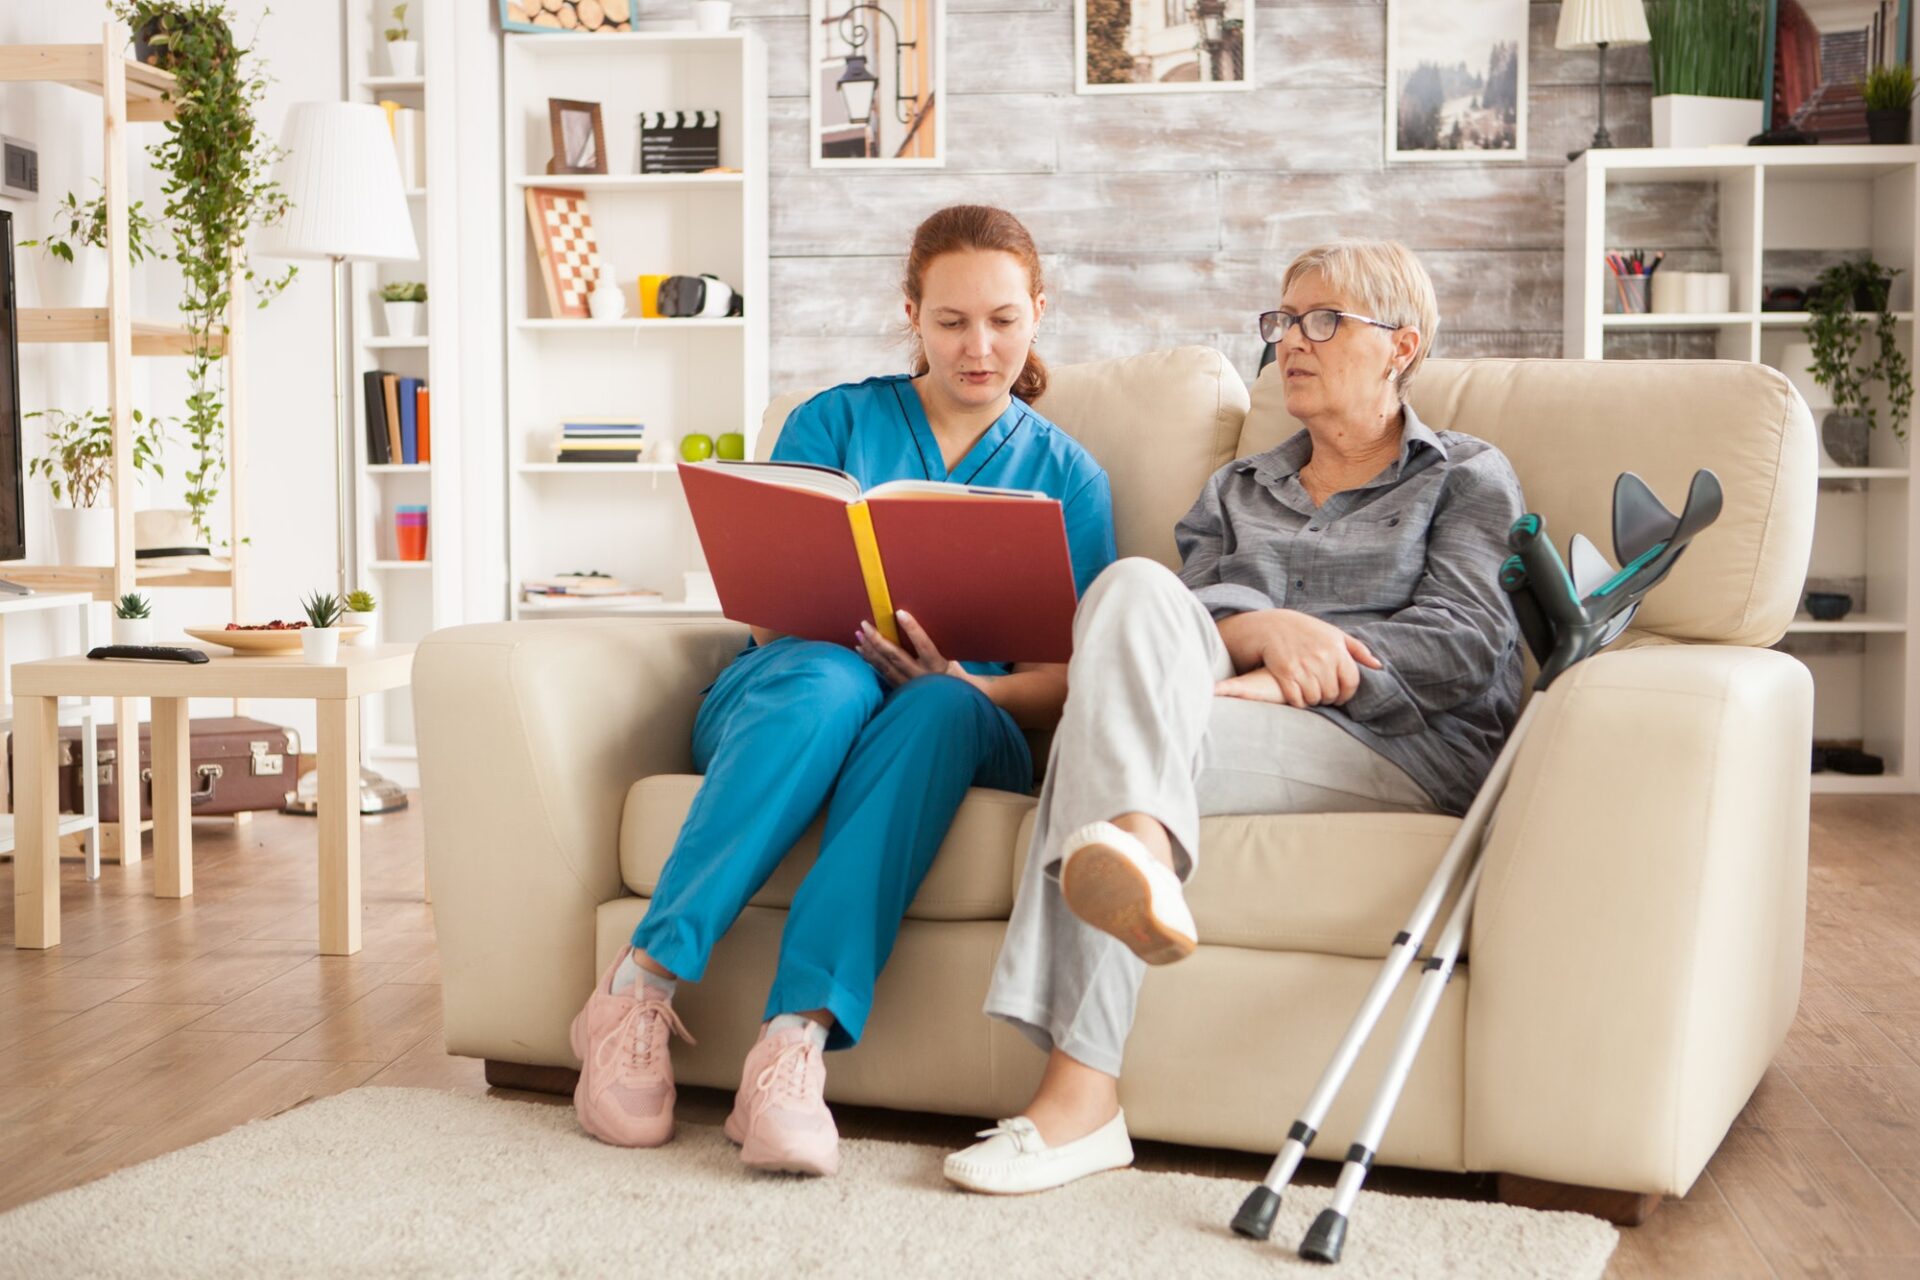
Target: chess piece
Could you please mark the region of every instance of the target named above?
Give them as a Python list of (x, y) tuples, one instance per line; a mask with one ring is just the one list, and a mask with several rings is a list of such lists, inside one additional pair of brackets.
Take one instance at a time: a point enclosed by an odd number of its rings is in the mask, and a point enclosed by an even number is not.
[(627, 307), (624, 292), (616, 281), (607, 273), (603, 273), (590, 294), (588, 301), (589, 314), (596, 320), (618, 320), (626, 315)]

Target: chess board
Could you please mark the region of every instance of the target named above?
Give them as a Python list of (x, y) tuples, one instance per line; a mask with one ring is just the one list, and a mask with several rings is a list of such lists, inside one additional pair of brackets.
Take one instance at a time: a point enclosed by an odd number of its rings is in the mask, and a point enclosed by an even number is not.
[(601, 262), (585, 192), (579, 189), (529, 188), (526, 197), (531, 236), (538, 254), (550, 315), (555, 318), (589, 318), (588, 296), (601, 274)]

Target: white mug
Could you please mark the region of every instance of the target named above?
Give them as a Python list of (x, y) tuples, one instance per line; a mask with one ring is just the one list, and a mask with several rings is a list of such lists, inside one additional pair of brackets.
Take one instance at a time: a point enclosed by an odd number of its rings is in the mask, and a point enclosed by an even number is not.
[(705, 33), (724, 33), (729, 29), (732, 9), (731, 0), (694, 0), (693, 7), (696, 26), (699, 31)]

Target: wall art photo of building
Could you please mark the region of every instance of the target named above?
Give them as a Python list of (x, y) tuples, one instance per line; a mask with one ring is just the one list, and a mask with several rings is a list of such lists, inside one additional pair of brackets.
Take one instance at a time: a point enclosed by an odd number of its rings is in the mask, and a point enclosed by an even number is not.
[(1246, 88), (1252, 84), (1252, 6), (1249, 0), (1079, 0), (1077, 5), (1078, 89), (1082, 93), (1184, 91)]

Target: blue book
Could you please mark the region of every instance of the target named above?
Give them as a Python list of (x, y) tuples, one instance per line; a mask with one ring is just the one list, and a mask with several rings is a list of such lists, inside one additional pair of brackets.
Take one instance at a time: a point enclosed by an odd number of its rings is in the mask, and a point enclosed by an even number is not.
[(422, 384), (422, 379), (403, 377), (399, 379), (398, 392), (402, 453), (401, 462), (410, 465), (418, 463), (417, 393)]

